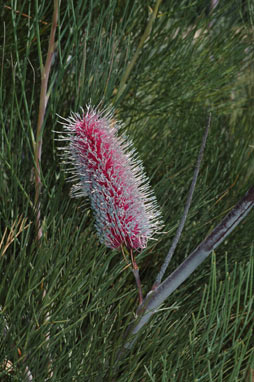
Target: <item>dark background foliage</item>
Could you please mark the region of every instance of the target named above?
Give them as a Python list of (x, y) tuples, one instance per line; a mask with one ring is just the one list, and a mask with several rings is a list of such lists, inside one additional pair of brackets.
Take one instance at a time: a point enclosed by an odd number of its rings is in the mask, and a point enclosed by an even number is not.
[(137, 304), (137, 293), (132, 273), (127, 269), (120, 253), (105, 248), (96, 237), (92, 213), (82, 200), (69, 198), (70, 186), (61, 167), (54, 133), (62, 129), (57, 114), (66, 117), (88, 104), (114, 107), (116, 118), (123, 122), (121, 131), (133, 140), (156, 194), (165, 222), (164, 232), (137, 257), (145, 293), (150, 289), (166, 255), (182, 214), (209, 111), (212, 111), (212, 124), (193, 202), (183, 234), (168, 271), (173, 271), (234, 205), (253, 183), (254, 164), (253, 95), (253, 5), (251, 1), (220, 1), (212, 12), (210, 3), (203, 0), (162, 1), (150, 35), (146, 40), (120, 95), (121, 79), (136, 51), (155, 5), (154, 1), (66, 1), (61, 1), (54, 58), (49, 80), (49, 100), (43, 127), (41, 214), (43, 237), (38, 246), (34, 223), (34, 146), (40, 95), (40, 66), (46, 59), (53, 8), (53, 1), (4, 1), (1, 7), (1, 65), (0, 118), (1, 122), (0, 185), (0, 270), (1, 274), (0, 295), (0, 381), (29, 381), (29, 370), (35, 381), (246, 381), (253, 382), (253, 271), (253, 212), (216, 251), (168, 300), (145, 328), (133, 350), (120, 363), (115, 361), (125, 328), (133, 319)]

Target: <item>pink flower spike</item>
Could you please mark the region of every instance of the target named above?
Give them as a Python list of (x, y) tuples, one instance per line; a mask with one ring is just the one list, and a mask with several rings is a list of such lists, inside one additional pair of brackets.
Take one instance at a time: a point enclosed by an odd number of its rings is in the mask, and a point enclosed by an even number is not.
[(112, 117), (112, 111), (99, 112), (91, 107), (87, 107), (86, 113), (82, 109), (82, 115), (72, 114), (69, 119), (64, 119), (64, 133), (61, 139), (68, 140), (69, 146), (63, 148), (65, 162), (72, 164), (71, 173), (71, 180), (77, 181), (71, 196), (88, 196), (94, 213), (97, 231), (100, 241), (110, 248), (118, 248), (122, 245), (135, 250), (144, 249), (147, 245), (147, 241), (158, 231), (162, 224), (161, 217), (155, 198), (148, 184), (148, 179), (144, 174), (141, 161), (136, 158), (136, 154), (131, 142), (122, 137), (117, 136), (118, 127)]

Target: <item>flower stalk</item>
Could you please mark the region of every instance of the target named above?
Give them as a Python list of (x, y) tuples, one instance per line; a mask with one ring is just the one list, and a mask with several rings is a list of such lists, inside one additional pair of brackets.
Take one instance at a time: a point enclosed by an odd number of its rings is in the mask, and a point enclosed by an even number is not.
[(132, 269), (137, 285), (140, 306), (143, 301), (142, 290), (138, 267), (134, 255), (134, 251), (140, 251), (146, 247), (148, 239), (152, 237), (161, 226), (160, 213), (157, 206), (155, 198), (148, 184), (148, 180), (144, 173), (142, 163), (138, 159), (131, 142), (124, 137), (118, 137), (118, 126), (112, 118), (111, 110), (101, 112), (88, 106), (86, 112), (82, 111), (82, 115), (74, 114), (63, 122), (65, 133), (59, 138), (69, 143), (68, 147), (62, 147), (64, 160), (72, 165), (70, 170), (71, 178), (76, 183), (72, 191), (72, 196), (88, 196), (95, 216), (95, 224), (99, 240), (109, 248), (121, 250), (124, 258), (128, 263), (125, 251), (130, 255)]

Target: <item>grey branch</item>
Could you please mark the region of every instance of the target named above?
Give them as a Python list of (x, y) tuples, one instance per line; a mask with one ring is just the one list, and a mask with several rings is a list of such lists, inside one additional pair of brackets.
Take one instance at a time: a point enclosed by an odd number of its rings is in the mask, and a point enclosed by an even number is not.
[(138, 308), (137, 315), (137, 319), (129, 330), (123, 348), (120, 353), (120, 355), (126, 350), (131, 348), (137, 339), (137, 335), (141, 329), (148, 321), (166, 299), (169, 296), (174, 292), (176, 288), (184, 282), (197, 268), (209, 255), (212, 251), (216, 249), (247, 215), (254, 206), (254, 187), (251, 187), (240, 202), (236, 205), (216, 227), (209, 236), (207, 236), (204, 240), (170, 276), (165, 279), (156, 290), (149, 292), (142, 305)]

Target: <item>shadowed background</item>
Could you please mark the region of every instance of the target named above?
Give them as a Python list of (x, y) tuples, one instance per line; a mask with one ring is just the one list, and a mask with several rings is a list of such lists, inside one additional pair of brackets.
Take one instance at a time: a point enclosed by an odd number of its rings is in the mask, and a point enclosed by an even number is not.
[[(126, 325), (133, 320), (138, 301), (133, 276), (119, 252), (106, 249), (97, 238), (91, 211), (86, 200), (69, 198), (70, 186), (61, 168), (54, 132), (62, 130), (56, 114), (66, 117), (88, 104), (115, 107), (115, 118), (123, 122), (121, 131), (133, 140), (162, 210), (166, 233), (159, 236), (157, 241), (149, 241), (147, 249), (137, 257), (145, 293), (150, 289), (166, 255), (183, 211), (208, 114), (212, 110), (212, 124), (192, 205), (183, 234), (167, 273), (171, 273), (236, 203), (253, 183), (254, 165), (253, 93), (253, 30), (254, 10), (251, 2), (221, 1), (212, 12), (206, 1), (162, 1), (150, 32), (140, 50), (139, 45), (155, 6), (154, 1), (61, 1), (57, 26), (55, 51), (49, 79), (49, 98), (43, 125), (41, 217), (43, 235), (39, 246), (36, 237), (34, 206), (34, 144), (40, 96), (40, 60), (45, 63), (53, 11), (53, 2), (39, 2), (5, 1), (1, 7), (0, 112), (1, 127), (0, 178), (0, 281), (0, 381), (29, 381), (27, 366), (35, 381), (46, 381), (51, 370), (50, 381), (61, 381), (253, 381), (253, 272), (253, 211), (203, 265), (172, 295), (148, 324), (131, 353), (116, 367), (114, 362)], [(121, 81), (137, 49), (139, 55), (123, 87)]]

